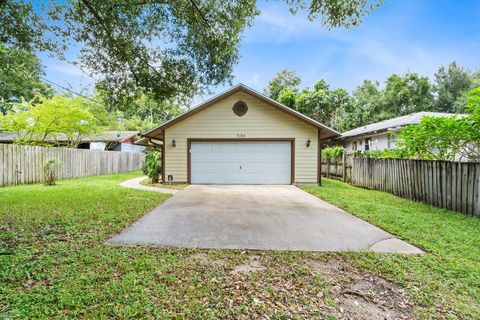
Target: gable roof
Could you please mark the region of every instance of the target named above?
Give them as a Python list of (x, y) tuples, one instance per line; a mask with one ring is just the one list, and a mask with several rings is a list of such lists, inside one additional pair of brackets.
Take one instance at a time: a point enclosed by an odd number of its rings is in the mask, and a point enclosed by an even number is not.
[(274, 108), (298, 119), (308, 124), (321, 130), (321, 140), (332, 138), (340, 135), (337, 131), (309, 117), (308, 117), (297, 111), (274, 100), (243, 84), (239, 84), (209, 99), (203, 103), (191, 109), (172, 119), (165, 122), (159, 126), (145, 133), (144, 136), (149, 137), (154, 137), (163, 136), (163, 131), (167, 128), (199, 112), (232, 95), (238, 92), (243, 92), (248, 94)]
[(403, 116), (385, 120), (379, 122), (356, 128), (346, 132), (342, 133), (340, 139), (343, 139), (357, 136), (370, 134), (379, 133), (390, 130), (398, 130), (408, 125), (417, 124), (421, 121), (422, 118), (426, 116), (435, 117), (448, 117), (457, 115), (458, 116), (465, 116), (456, 114), (435, 112), (419, 112)]

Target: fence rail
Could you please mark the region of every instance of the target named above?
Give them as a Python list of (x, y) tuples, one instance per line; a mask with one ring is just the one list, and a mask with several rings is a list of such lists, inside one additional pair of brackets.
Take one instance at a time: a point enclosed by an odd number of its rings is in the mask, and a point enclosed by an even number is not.
[(140, 169), (144, 161), (145, 155), (140, 153), (135, 153), (108, 151), (61, 148), (30, 146), (0, 144), (0, 186), (24, 184), (42, 182), (44, 179), (43, 164), (49, 159), (55, 159), (60, 161), (64, 164), (58, 171), (58, 175), (59, 179), (65, 179), (78, 177), (99, 175), (126, 172)]
[(351, 184), (358, 186), (389, 192), (401, 197), (429, 204), (434, 206), (464, 213), (470, 215), (480, 216), (480, 163), (472, 163), (416, 160), (353, 158)]

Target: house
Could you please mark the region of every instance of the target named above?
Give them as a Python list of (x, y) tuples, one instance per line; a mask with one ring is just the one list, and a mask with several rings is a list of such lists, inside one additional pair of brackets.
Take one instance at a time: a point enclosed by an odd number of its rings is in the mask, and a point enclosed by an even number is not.
[(397, 146), (397, 134), (402, 128), (408, 125), (418, 124), (422, 118), (426, 116), (435, 117), (447, 117), (452, 116), (455, 114), (432, 112), (419, 112), (408, 115), (390, 119), (360, 127), (354, 129), (343, 133), (341, 135), (337, 140), (343, 145), (348, 153), (356, 151), (384, 150), (389, 149), (395, 149)]
[(140, 131), (104, 131), (103, 133), (87, 135), (82, 141), (77, 148), (83, 149), (100, 150), (106, 150), (128, 152), (134, 152), (138, 153), (143, 151), (145, 148), (141, 146), (134, 144), (134, 140), (140, 133)]
[[(81, 141), (78, 146), (79, 149), (106, 150), (128, 152), (143, 152), (145, 147), (136, 145), (133, 144), (134, 138), (140, 134), (140, 131), (106, 131), (102, 133), (86, 135)], [(0, 143), (9, 144), (13, 143), (18, 137), (17, 133), (9, 132), (0, 132)], [(69, 141), (67, 137), (62, 134), (58, 134), (55, 139), (48, 139), (54, 141), (60, 145), (66, 145)]]
[(144, 136), (150, 140), (155, 141), (163, 146), (163, 181), (199, 184), (316, 184), (320, 182), (320, 145), (323, 140), (330, 139), (339, 135), (336, 131), (286, 106), (281, 104), (242, 84), (239, 84), (149, 131)]

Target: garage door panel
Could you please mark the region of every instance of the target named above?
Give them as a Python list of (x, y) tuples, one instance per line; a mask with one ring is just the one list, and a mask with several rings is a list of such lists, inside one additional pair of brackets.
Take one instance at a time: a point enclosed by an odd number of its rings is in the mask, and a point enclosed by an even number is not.
[(226, 142), (198, 142), (196, 141), (191, 143), (191, 183), (220, 184), (290, 184), (291, 170), (291, 141), (283, 141)]

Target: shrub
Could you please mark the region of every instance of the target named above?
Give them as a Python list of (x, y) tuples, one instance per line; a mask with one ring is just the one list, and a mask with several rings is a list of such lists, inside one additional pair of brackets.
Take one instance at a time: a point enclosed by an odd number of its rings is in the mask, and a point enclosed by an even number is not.
[(355, 151), (352, 155), (356, 158), (361, 158), (384, 159), (413, 159), (412, 155), (409, 153), (407, 149), (403, 148), (396, 148), (398, 149), (384, 150), (379, 150), (359, 151)]
[(151, 179), (152, 183), (158, 183), (159, 179), (159, 177), (162, 171), (161, 160), (161, 152), (153, 148), (150, 148), (145, 151), (146, 155), (144, 164), (142, 168), (143, 173), (147, 175)]
[(329, 147), (322, 149), (322, 157), (326, 159), (330, 159), (332, 161), (336, 161), (340, 160), (343, 154), (344, 150), (345, 149), (341, 146), (336, 146), (334, 147)]
[(46, 163), (45, 163), (43, 167), (45, 176), (45, 185), (50, 186), (54, 186), (57, 179), (57, 169), (61, 168), (64, 164), (60, 161), (55, 159), (48, 159)]

